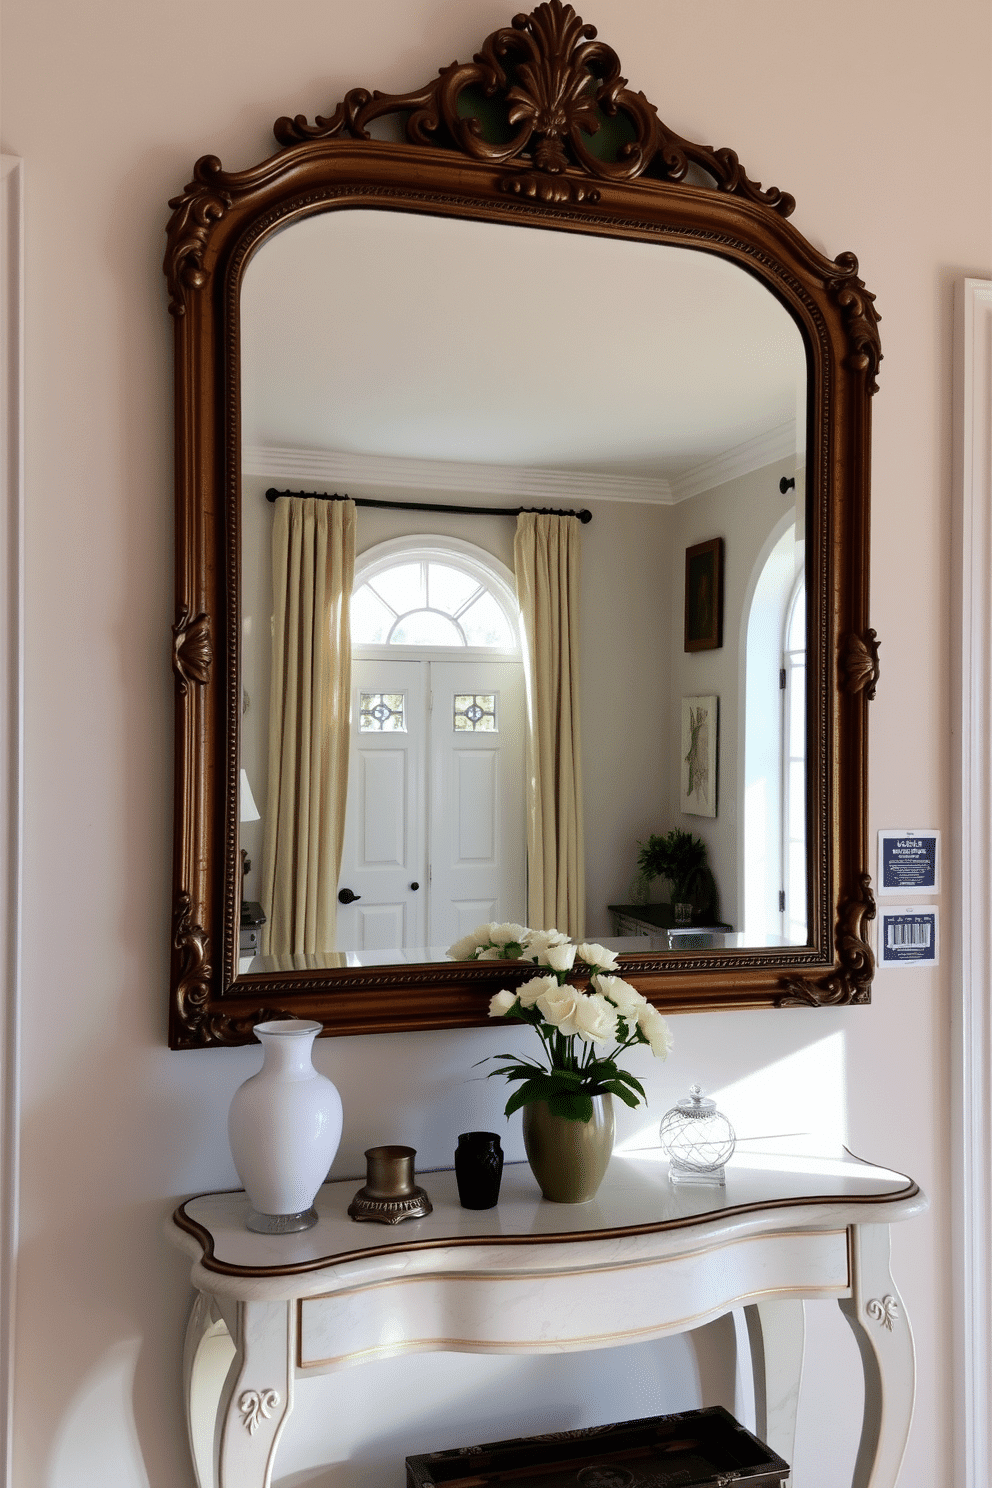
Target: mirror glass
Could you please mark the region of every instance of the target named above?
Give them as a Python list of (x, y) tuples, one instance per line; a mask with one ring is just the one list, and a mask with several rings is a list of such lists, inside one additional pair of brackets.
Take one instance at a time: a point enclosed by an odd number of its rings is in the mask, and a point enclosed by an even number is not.
[[(770, 291), (737, 263), (682, 247), (398, 212), (336, 211), (298, 221), (264, 243), (245, 271), (242, 294), (242, 842), (252, 866), (243, 891), (249, 904), (264, 898), (272, 645), (272, 489), (473, 507), (471, 514), (359, 507), (356, 526), (350, 764), (343, 861), (334, 942), (317, 955), (266, 957), (243, 952), (239, 972), (437, 960), (480, 920), (526, 921), (526, 690), (514, 588), (514, 516), (475, 514), (478, 507), (588, 509), (592, 520), (581, 528), (580, 700), (587, 937), (626, 952), (673, 950), (694, 944), (759, 946), (807, 943), (805, 596), (806, 351), (795, 321)], [(717, 890), (713, 912), (688, 942), (671, 929), (668, 882), (638, 880), (638, 844), (678, 827), (703, 840)], [(690, 556), (690, 606), (686, 602), (687, 551), (716, 540), (723, 565)], [(714, 637), (722, 600), (722, 643), (689, 650), (688, 628)]]

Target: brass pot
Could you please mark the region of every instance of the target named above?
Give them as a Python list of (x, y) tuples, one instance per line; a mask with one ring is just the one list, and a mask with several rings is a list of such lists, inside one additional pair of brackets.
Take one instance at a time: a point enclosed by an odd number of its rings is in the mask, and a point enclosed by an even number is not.
[(562, 1203), (583, 1203), (594, 1197), (605, 1175), (613, 1148), (615, 1129), (612, 1095), (592, 1096), (593, 1112), (589, 1122), (573, 1121), (553, 1114), (544, 1100), (523, 1106), (523, 1135), (527, 1158), (545, 1199)]
[(414, 1167), (415, 1149), (400, 1145), (385, 1145), (366, 1150), (367, 1184), (357, 1192), (348, 1209), (348, 1214), (353, 1220), (395, 1224), (405, 1220), (425, 1217), (432, 1212), (432, 1204), (425, 1190), (414, 1182)]

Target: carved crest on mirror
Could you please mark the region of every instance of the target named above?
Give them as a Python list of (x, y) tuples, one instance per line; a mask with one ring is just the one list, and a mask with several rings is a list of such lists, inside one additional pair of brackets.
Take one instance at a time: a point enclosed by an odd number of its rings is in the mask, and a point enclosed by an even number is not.
[[(176, 618), (171, 646), (176, 683), (176, 775), (170, 1044), (177, 1049), (248, 1042), (256, 1021), (289, 1015), (320, 1019), (330, 1034), (430, 1029), (484, 1024), (491, 992), (521, 979), (520, 966), (472, 961), (238, 971), (242, 878), (238, 773), (243, 704), (241, 603), (242, 563), (241, 297), (245, 272), (257, 250), (284, 227), (322, 213), (368, 209), (692, 249), (736, 265), (763, 285), (792, 318), (805, 346), (806, 778), (807, 942), (624, 955), (622, 973), (664, 1011), (867, 1003), (874, 963), (866, 934), (875, 907), (867, 869), (867, 707), (878, 677), (878, 642), (868, 623), (870, 401), (881, 356), (877, 314), (852, 253), (826, 258), (789, 222), (795, 199), (749, 178), (733, 150), (694, 144), (669, 129), (643, 94), (629, 89), (616, 53), (569, 6), (550, 0), (490, 35), (470, 63), (452, 63), (422, 88), (399, 96), (353, 88), (329, 115), (276, 120), (277, 153), (247, 171), (227, 172), (213, 155), (200, 158), (184, 191), (172, 200), (165, 265), (176, 343)], [(479, 322), (507, 288), (479, 283)], [(501, 304), (504, 328), (513, 331), (513, 306)]]

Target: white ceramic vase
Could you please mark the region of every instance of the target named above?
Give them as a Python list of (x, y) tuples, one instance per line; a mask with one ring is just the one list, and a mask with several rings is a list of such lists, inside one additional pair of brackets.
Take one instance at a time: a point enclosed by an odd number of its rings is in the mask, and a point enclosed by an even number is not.
[(310, 1228), (318, 1221), (312, 1204), (336, 1154), (342, 1132), (342, 1103), (335, 1085), (312, 1066), (312, 1045), (322, 1025), (312, 1021), (289, 1019), (259, 1023), (254, 1030), (265, 1051), (262, 1069), (237, 1089), (230, 1108), (228, 1130), (234, 1163), (251, 1205), (246, 1224), (249, 1229), (263, 1233), (289, 1233)]

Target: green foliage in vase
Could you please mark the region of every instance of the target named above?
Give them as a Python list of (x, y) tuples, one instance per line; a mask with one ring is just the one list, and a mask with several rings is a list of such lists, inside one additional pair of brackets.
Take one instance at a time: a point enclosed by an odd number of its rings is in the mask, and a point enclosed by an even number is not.
[(638, 868), (641, 876), (646, 882), (656, 878), (666, 878), (671, 886), (671, 903), (691, 903), (698, 908), (711, 904), (715, 897), (715, 886), (712, 874), (707, 864), (707, 848), (703, 841), (678, 827), (663, 835), (652, 834), (645, 842), (639, 842)]
[[(616, 955), (599, 944), (586, 942), (576, 947), (559, 931), (533, 931), (518, 925), (485, 925), (450, 948), (449, 955), (457, 958), (531, 960), (539, 973), (513, 991), (502, 989), (491, 999), (489, 1015), (531, 1024), (540, 1038), (546, 1062), (510, 1053), (491, 1056), (508, 1062), (490, 1073), (520, 1084), (505, 1105), (506, 1116), (529, 1104), (544, 1100), (553, 1114), (571, 1121), (589, 1122), (593, 1117), (593, 1096), (613, 1094), (632, 1108), (647, 1098), (640, 1082), (616, 1063), (623, 1051), (640, 1044), (649, 1046), (656, 1057), (666, 1058), (672, 1043), (669, 1027), (659, 1012), (631, 985), (613, 973), (619, 964)], [(577, 961), (586, 968), (588, 991), (569, 981)]]

